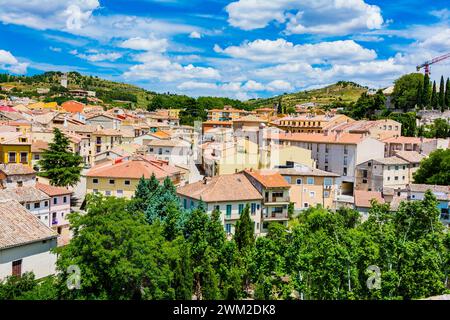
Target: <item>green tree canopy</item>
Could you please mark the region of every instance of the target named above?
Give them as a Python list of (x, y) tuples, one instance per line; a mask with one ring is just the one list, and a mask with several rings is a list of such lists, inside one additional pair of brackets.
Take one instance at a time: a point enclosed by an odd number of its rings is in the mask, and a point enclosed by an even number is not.
[(53, 142), (49, 144), (49, 148), (42, 153), (42, 159), (38, 162), (42, 170), (39, 175), (49, 179), (52, 185), (65, 187), (76, 185), (79, 181), (82, 168), (81, 165), (83, 161), (82, 157), (77, 154), (75, 154), (69, 149), (70, 141), (58, 128), (54, 128), (54, 137)]
[(450, 185), (450, 149), (438, 149), (430, 154), (428, 158), (426, 158), (421, 161), (419, 169), (414, 173), (413, 177), (415, 183), (431, 184), (442, 185)]

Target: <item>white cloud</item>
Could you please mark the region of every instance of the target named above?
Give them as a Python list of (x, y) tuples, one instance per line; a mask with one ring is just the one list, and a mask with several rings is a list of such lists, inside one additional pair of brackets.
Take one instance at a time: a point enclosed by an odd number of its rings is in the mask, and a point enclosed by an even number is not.
[(203, 36), (199, 33), (200, 32), (194, 31), (190, 33), (189, 37), (195, 39), (199, 39)]
[(63, 29), (69, 31), (73, 31), (81, 29), (91, 18), (94, 10), (100, 7), (99, 0), (68, 0), (64, 1), (56, 0), (0, 0), (0, 21), (6, 23), (23, 25), (29, 27), (40, 30), (53, 29)]
[(29, 63), (23, 63), (19, 62), (17, 58), (13, 56), (13, 55), (10, 51), (0, 50), (0, 69), (2, 69), (15, 74), (25, 74), (27, 70), (28, 64)]
[(377, 55), (375, 51), (364, 48), (352, 40), (342, 40), (312, 44), (295, 45), (291, 42), (280, 38), (276, 40), (265, 40), (259, 39), (252, 42), (245, 42), (238, 46), (231, 46), (224, 49), (215, 44), (214, 50), (219, 53), (224, 53), (232, 57), (262, 62), (270, 62), (270, 63), (306, 60), (312, 63), (321, 63), (340, 60), (354, 61), (369, 60), (375, 59)]
[(74, 35), (83, 36), (94, 39), (106, 41), (115, 38), (130, 38), (137, 37), (146, 38), (148, 34), (169, 35), (183, 33), (189, 33), (200, 30), (193, 26), (142, 17), (125, 15), (110, 15), (92, 14), (100, 9), (100, 5), (99, 0), (0, 0), (0, 21), (7, 24), (21, 25), (40, 30), (55, 30), (68, 32)]
[(58, 47), (54, 47), (50, 46), (49, 49), (54, 52), (61, 52), (62, 50), (62, 49)]
[(193, 81), (187, 81), (178, 85), (177, 88), (181, 90), (193, 90), (204, 89), (215, 90), (219, 87), (214, 83), (199, 82)]
[(266, 27), (270, 22), (275, 21), (278, 23), (286, 23), (286, 32), (296, 34), (318, 34), (341, 35), (365, 30), (380, 29), (383, 23), (383, 19), (380, 8), (374, 5), (370, 5), (361, 0), (331, 0), (327, 1), (307, 0), (298, 1), (286, 0), (240, 0), (227, 5), (226, 10), (229, 16), (228, 21), (232, 26), (240, 28), (244, 30), (251, 30)]
[(118, 45), (122, 48), (126, 48), (136, 50), (140, 50), (156, 52), (166, 52), (168, 45), (168, 40), (164, 38), (157, 39), (156, 37), (144, 38), (139, 37), (135, 37), (127, 40)]
[(293, 90), (293, 86), (288, 82), (283, 80), (275, 80), (267, 84), (267, 90), (272, 91), (289, 91)]
[(122, 54), (115, 52), (104, 53), (100, 53), (96, 50), (87, 50), (86, 53), (80, 53), (76, 50), (73, 50), (69, 51), (69, 53), (76, 56), (80, 58), (91, 62), (110, 61), (115, 61), (121, 58)]
[(253, 80), (248, 80), (242, 88), (248, 91), (261, 91), (265, 90), (265, 88), (263, 84)]
[(168, 57), (161, 54), (147, 52), (135, 56), (135, 60), (141, 63), (131, 67), (128, 71), (124, 73), (125, 78), (137, 80), (154, 79), (158, 79), (170, 82), (182, 79), (220, 79), (220, 74), (217, 69), (210, 67), (198, 67), (191, 64), (185, 65), (171, 61)]

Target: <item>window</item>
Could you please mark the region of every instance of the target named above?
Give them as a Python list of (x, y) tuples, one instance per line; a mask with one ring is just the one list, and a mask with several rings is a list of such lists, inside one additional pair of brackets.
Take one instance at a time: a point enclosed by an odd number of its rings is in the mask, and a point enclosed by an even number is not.
[(328, 164), (329, 163), (328, 156), (329, 155), (325, 155), (325, 164)]
[(324, 169), (326, 171), (328, 171), (328, 166), (325, 166)]
[(256, 203), (251, 203), (251, 213), (253, 216), (256, 212)]
[(15, 276), (20, 277), (22, 274), (22, 259), (11, 262), (13, 263), (12, 264), (12, 275)]
[(330, 192), (328, 191), (324, 191), (324, 197), (327, 198), (330, 196)]
[(28, 153), (26, 152), (21, 152), (20, 155), (20, 162), (23, 163), (27, 163), (28, 161)]
[(109, 184), (115, 184), (115, 180), (111, 179), (109, 180)]
[(312, 177), (308, 177), (307, 180), (307, 184), (309, 185), (313, 185), (314, 183), (314, 178)]
[(287, 176), (284, 177), (287, 182), (287, 183), (291, 184), (291, 177)]
[(36, 209), (40, 208), (40, 203), (38, 202), (36, 203), (34, 203), (34, 208)]
[(327, 145), (325, 145), (325, 153), (329, 153), (329, 146)]
[(64, 196), (63, 199), (63, 203), (67, 203), (67, 196)]
[(311, 197), (309, 198), (314, 198), (315, 196), (315, 192), (314, 191), (310, 191), (309, 196)]
[(405, 176), (402, 176), (402, 180), (405, 180)]
[(124, 185), (125, 185), (129, 186), (130, 184), (130, 180), (126, 180), (124, 181)]
[(123, 195), (123, 190), (117, 190), (117, 195), (118, 197), (122, 197)]
[(348, 154), (348, 149), (346, 145), (344, 147), (344, 154)]
[(388, 181), (390, 181), (390, 177), (388, 175), (387, 180)]
[(343, 164), (346, 165), (348, 164), (348, 157), (346, 156), (344, 156), (343, 160)]
[(44, 203), (44, 207), (48, 207), (48, 201), (45, 201)]
[(327, 186), (331, 186), (333, 181), (332, 178), (324, 178), (324, 185)]
[(238, 207), (238, 213), (241, 214), (243, 212), (244, 208), (244, 204), (239, 204)]
[(302, 180), (303, 179), (300, 178), (296, 179), (296, 183), (297, 185), (301, 185), (302, 184)]
[(56, 205), (57, 204), (57, 200), (59, 200), (55, 197), (54, 199), (53, 197), (53, 204)]
[(11, 163), (15, 163), (16, 161), (16, 153), (14, 152), (9, 152), (8, 162)]
[(394, 179), (396, 181), (398, 181), (398, 176), (395, 176)]
[(93, 193), (95, 194), (98, 193), (98, 189), (93, 189)]
[(306, 201), (304, 204), (304, 208), (308, 208), (309, 206), (309, 205)]
[(228, 234), (232, 233), (231, 232), (231, 225), (232, 224), (228, 223), (225, 225), (225, 229)]
[(399, 170), (399, 166), (395, 166), (395, 170)]
[(226, 213), (227, 217), (230, 217), (231, 215), (232, 209), (232, 205), (228, 204), (227, 206), (226, 204)]
[(96, 152), (99, 153), (101, 152), (101, 146), (97, 146), (96, 148)]
[(192, 199), (190, 202), (190, 208), (194, 208), (194, 202)]
[(154, 148), (150, 148), (149, 151), (149, 152), (153, 152), (154, 150)]
[(93, 184), (98, 184), (98, 179), (96, 178), (93, 179)]
[(220, 211), (220, 205), (215, 205), (214, 208), (214, 210), (219, 211)]
[(107, 196), (111, 196), (111, 191), (106, 191), (105, 194)]
[(183, 206), (186, 210), (187, 208), (187, 199), (183, 199)]
[(18, 187), (22, 187), (23, 185), (23, 181), (17, 181), (17, 185)]
[(39, 154), (35, 154), (34, 156), (34, 160), (40, 160), (40, 155)]
[(367, 179), (363, 179), (362, 182), (363, 184), (367, 184), (368, 180)]
[(345, 166), (343, 169), (343, 176), (347, 176), (347, 169)]

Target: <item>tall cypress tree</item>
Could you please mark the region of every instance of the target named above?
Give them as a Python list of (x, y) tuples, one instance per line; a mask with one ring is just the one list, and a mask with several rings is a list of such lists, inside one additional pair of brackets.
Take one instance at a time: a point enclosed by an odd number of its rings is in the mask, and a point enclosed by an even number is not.
[(236, 226), (234, 238), (240, 251), (253, 246), (255, 240), (254, 235), (254, 225), (250, 218), (249, 207), (247, 204), (246, 206), (241, 214), (240, 219), (237, 221)]
[(421, 108), (424, 107), (423, 100), (422, 102), (423, 96), (423, 85), (420, 83), (417, 89), (417, 96), (416, 98), (417, 106)]
[(438, 99), (436, 89), (436, 83), (437, 82), (433, 81), (433, 85), (431, 99), (431, 106), (433, 109), (437, 109), (438, 105)]
[(421, 98), (422, 103), (425, 108), (430, 108), (430, 81), (429, 76), (427, 73), (424, 77), (423, 87), (422, 94), (422, 100)]
[(444, 110), (445, 102), (445, 87), (444, 80), (443, 76), (441, 76), (439, 90), (438, 103), (442, 111)]
[(39, 175), (48, 179), (52, 185), (64, 187), (76, 185), (79, 182), (82, 168), (81, 165), (83, 161), (82, 157), (77, 154), (75, 154), (69, 150), (70, 141), (58, 128), (54, 128), (54, 137), (53, 142), (49, 144), (49, 148), (42, 153), (42, 159), (38, 162), (42, 170)]
[(445, 98), (445, 105), (446, 109), (450, 109), (450, 80), (448, 77), (446, 81)]

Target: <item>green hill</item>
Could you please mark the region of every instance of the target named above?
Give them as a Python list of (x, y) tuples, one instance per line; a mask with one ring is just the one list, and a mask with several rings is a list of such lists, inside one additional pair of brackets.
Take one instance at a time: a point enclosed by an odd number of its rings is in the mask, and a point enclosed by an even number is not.
[(324, 88), (302, 91), (296, 93), (286, 94), (269, 98), (252, 99), (245, 102), (254, 108), (267, 107), (271, 107), (281, 99), (282, 105), (289, 107), (308, 102), (314, 102), (320, 105), (327, 105), (336, 102), (342, 102), (346, 103), (350, 102), (354, 102), (360, 97), (362, 93), (366, 92), (369, 89), (353, 82), (340, 81), (335, 84), (324, 87)]

